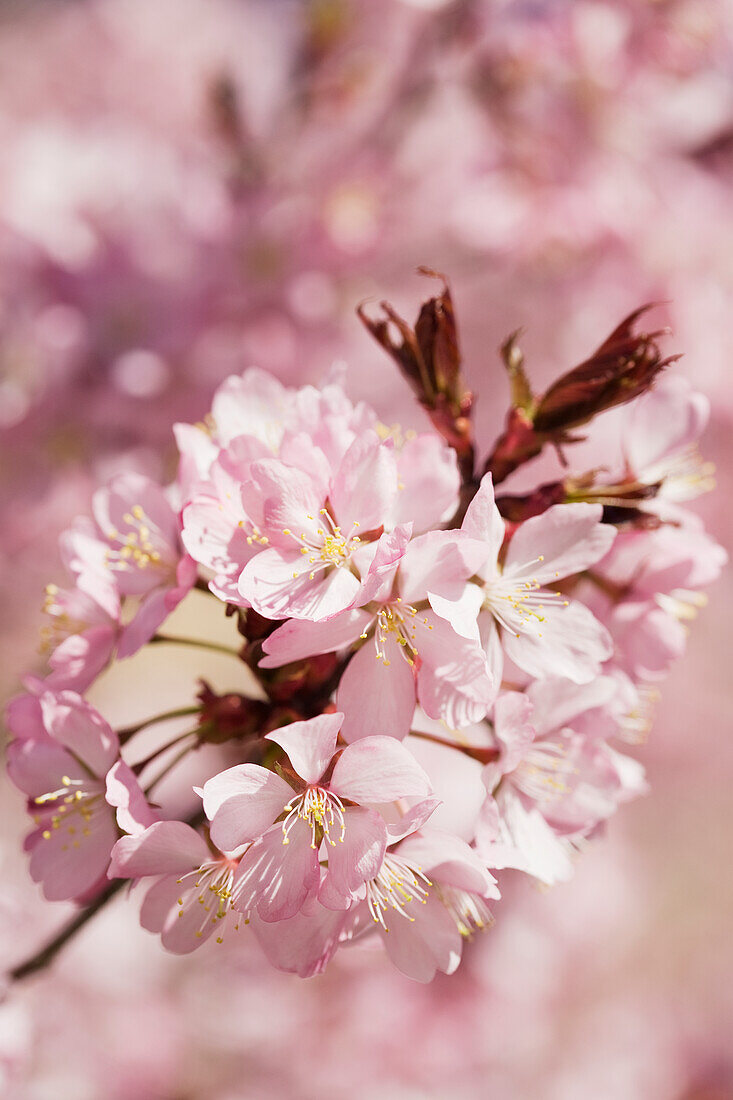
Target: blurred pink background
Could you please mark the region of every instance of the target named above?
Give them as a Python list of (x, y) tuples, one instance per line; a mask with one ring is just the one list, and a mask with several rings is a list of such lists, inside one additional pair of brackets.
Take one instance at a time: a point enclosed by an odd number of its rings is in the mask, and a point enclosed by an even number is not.
[[(345, 362), (350, 393), (370, 399), (386, 422), (418, 425), (406, 388), (354, 316), (361, 299), (385, 296), (409, 317), (431, 287), (413, 273), (421, 263), (451, 277), (469, 379), (478, 394), (478, 435), (485, 448), (502, 424), (508, 393), (495, 348), (520, 325), (529, 369), (538, 385), (585, 357), (627, 312), (648, 300), (662, 303), (654, 316), (674, 329), (667, 348), (686, 354), (678, 368), (713, 400), (713, 419), (703, 449), (717, 467), (718, 489), (698, 506), (713, 535), (729, 546), (733, 484), (733, 324), (733, 7), (725, 0), (228, 0), (6, 0), (0, 7), (0, 471), (2, 616), (0, 691), (5, 699), (37, 658), (42, 586), (58, 573), (55, 536), (87, 504), (94, 481), (133, 467), (162, 477), (173, 470), (172, 421), (201, 417), (219, 380), (254, 363), (290, 382), (317, 381)], [(544, 893), (512, 880), (494, 929), (468, 949), (461, 972), (423, 989), (389, 970), (380, 954), (342, 952), (326, 976), (306, 982), (274, 972), (249, 948), (173, 959), (137, 927), (132, 905), (102, 913), (54, 967), (0, 1003), (0, 1095), (11, 1100), (246, 1100), (265, 1096), (372, 1099), (729, 1100), (733, 1097), (733, 857), (730, 645), (733, 584), (726, 573), (691, 632), (689, 652), (665, 685), (650, 742), (637, 751), (650, 773), (651, 795), (623, 810), (581, 860), (574, 882)], [(19, 845), (25, 828), (22, 798), (3, 781), (0, 805), (0, 953), (4, 967), (22, 957), (63, 920), (67, 908), (44, 903), (27, 875)], [(598, 425), (602, 438), (613, 439), (614, 413)]]

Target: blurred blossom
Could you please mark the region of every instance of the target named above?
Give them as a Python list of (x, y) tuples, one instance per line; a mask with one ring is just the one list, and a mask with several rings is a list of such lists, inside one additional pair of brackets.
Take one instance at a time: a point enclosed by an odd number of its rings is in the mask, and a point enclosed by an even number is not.
[[(644, 301), (660, 301), (653, 327), (669, 322), (685, 358), (678, 368), (712, 400), (704, 455), (717, 465), (718, 492), (695, 506), (717, 540), (730, 544), (733, 329), (733, 11), (718, 0), (633, 4), (620, 0), (370, 0), (127, 0), (69, 0), (61, 5), (25, 0), (0, 11), (0, 491), (3, 624), (0, 687), (7, 697), (36, 655), (44, 583), (61, 575), (55, 536), (88, 507), (95, 484), (130, 471), (167, 481), (176, 469), (169, 424), (200, 421), (222, 379), (256, 364), (291, 386), (322, 381), (345, 364), (350, 397), (368, 399), (385, 422), (424, 430), (406, 387), (354, 318), (354, 305), (378, 295), (407, 310), (420, 292), (414, 267), (428, 263), (451, 276), (482, 448), (500, 431), (507, 402), (506, 377), (495, 348), (521, 325), (522, 345), (537, 388), (578, 362), (618, 318)], [(427, 988), (410, 985), (367, 949), (342, 950), (327, 974), (304, 984), (271, 970), (254, 949), (174, 960), (132, 921), (129, 906), (112, 905), (53, 968), (0, 1007), (0, 1093), (10, 1099), (242, 1100), (263, 1095), (334, 1098), (348, 1079), (355, 1097), (559, 1100), (729, 1100), (733, 1097), (730, 788), (733, 760), (726, 716), (731, 705), (727, 630), (733, 590), (725, 574), (694, 632), (683, 671), (667, 682), (649, 745), (640, 750), (653, 789), (586, 851), (573, 881), (539, 892), (510, 870), (501, 879), (509, 918), (466, 949), (462, 971)], [(3, 779), (0, 800), (0, 927), (3, 965), (25, 956), (63, 920), (67, 905), (42, 905), (21, 858), (22, 798)], [(158, 665), (144, 678), (103, 688), (128, 722), (132, 694), (143, 715), (162, 689)], [(600, 420), (601, 443), (617, 435), (618, 412)], [(544, 456), (531, 471), (559, 477), (556, 459)], [(445, 773), (441, 797), (472, 780)], [(188, 673), (184, 658), (167, 672), (172, 683)], [(470, 785), (461, 812), (473, 815)], [(224, 768), (223, 750), (206, 746)]]

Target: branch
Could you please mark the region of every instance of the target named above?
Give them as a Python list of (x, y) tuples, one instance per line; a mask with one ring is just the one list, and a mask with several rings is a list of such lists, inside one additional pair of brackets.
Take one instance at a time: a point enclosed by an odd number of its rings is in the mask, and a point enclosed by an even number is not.
[(94, 901), (75, 916), (42, 948), (30, 957), (10, 970), (7, 976), (12, 983), (20, 982), (50, 965), (69, 940), (93, 918), (126, 884), (127, 880), (121, 879), (110, 883)]

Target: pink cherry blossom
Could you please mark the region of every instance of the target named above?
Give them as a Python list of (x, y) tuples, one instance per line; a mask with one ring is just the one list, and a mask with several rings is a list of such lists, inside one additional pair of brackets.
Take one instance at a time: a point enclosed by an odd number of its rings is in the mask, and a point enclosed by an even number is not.
[(52, 900), (80, 897), (93, 888), (106, 874), (112, 848), (120, 835), (116, 809), (106, 798), (107, 783), (111, 772), (117, 787), (117, 802), (128, 825), (134, 820), (146, 825), (149, 811), (129, 768), (119, 760), (119, 744), (114, 732), (94, 708), (73, 692), (65, 691), (59, 693), (45, 692), (39, 700), (42, 729), (12, 742), (8, 750), (8, 768), (12, 781), (29, 797), (29, 808), (37, 827), (28, 837), (26, 846), (30, 853), (30, 871), (34, 880), (42, 883), (46, 897)]
[(382, 858), (387, 838), (386, 826), (378, 813), (368, 805), (427, 795), (430, 782), (409, 752), (390, 737), (371, 737), (341, 751), (331, 769), (343, 715), (338, 713), (291, 724), (267, 736), (287, 752), (292, 770), (287, 779), (254, 764), (240, 764), (207, 781), (203, 789), (204, 809), (211, 822), (212, 840), (223, 850), (232, 851), (250, 843), (235, 873), (232, 904), (246, 914), (255, 909), (263, 920), (282, 920), (295, 915), (320, 887), (319, 850), (323, 844), (328, 864), (328, 887), (347, 909), (354, 891), (372, 874)]
[(355, 564), (364, 543), (383, 527), (398, 490), (397, 473), (393, 447), (369, 431), (353, 441), (333, 478), (326, 484), (323, 479), (274, 459), (252, 464), (251, 477), (258, 501), (247, 509), (262, 516), (259, 526), (270, 544), (247, 563), (239, 579), (239, 595), (265, 617), (323, 620), (349, 607), (360, 585)]
[[(596, 564), (606, 554), (615, 537), (615, 528), (601, 523), (602, 510), (599, 505), (574, 504), (555, 505), (542, 514), (526, 520), (512, 538), (502, 561), (501, 554), (505, 534), (504, 523), (494, 502), (491, 478), (487, 474), (469, 507), (461, 529), (473, 538), (485, 541), (488, 557), (479, 571), (483, 583), (470, 596), (471, 613), (466, 627), (465, 602), (433, 601), (433, 607), (452, 622), (455, 628), (471, 637), (480, 629), (496, 685), (501, 682), (504, 652), (522, 670), (535, 678), (559, 674), (577, 683), (589, 682), (597, 673), (600, 665), (612, 655), (612, 645), (608, 633), (583, 604), (544, 587)], [(479, 628), (473, 627), (472, 614), (480, 607)]]
[(613, 638), (616, 663), (635, 679), (659, 679), (686, 648), (688, 624), (706, 602), (706, 596), (700, 590), (716, 580), (727, 560), (727, 552), (696, 525), (682, 527), (666, 526), (650, 531), (631, 531), (622, 533), (609, 554), (593, 571), (594, 583), (584, 588), (582, 596), (608, 628)]
[(712, 465), (703, 461), (697, 448), (698, 442), (707, 425), (710, 413), (710, 403), (705, 395), (694, 390), (683, 377), (667, 376), (660, 380), (653, 390), (645, 395), (630, 408), (623, 443), (624, 454), (629, 471), (634, 479), (648, 485), (662, 482), (657, 496), (643, 506), (651, 511), (656, 511), (659, 498), (664, 502), (679, 503), (693, 499), (714, 486)]
[(96, 532), (86, 523), (78, 524), (67, 532), (65, 538), (66, 556), (69, 567), (78, 575), (78, 586), (94, 592), (102, 584), (113, 583), (120, 596), (138, 598), (139, 605), (133, 617), (121, 632), (117, 653), (120, 658), (132, 655), (148, 640), (194, 584), (196, 577), (195, 563), (183, 551), (180, 544), (178, 519), (163, 489), (148, 478), (135, 474), (121, 475), (106, 488), (95, 493), (93, 504)]
[(47, 585), (43, 609), (50, 619), (50, 624), (42, 629), (43, 647), (50, 650), (49, 661), (50, 673), (44, 682), (50, 690), (70, 689), (83, 693), (111, 661), (121, 629), (119, 596), (113, 585), (107, 584), (95, 577), (88, 579), (88, 591), (78, 585), (69, 589), (63, 589), (54, 584)]
[(109, 876), (136, 880), (155, 878), (142, 903), (140, 917), (142, 926), (147, 930), (159, 934), (164, 947), (175, 954), (186, 954), (194, 950), (216, 933), (216, 939), (221, 944), (226, 928), (239, 929), (241, 922), (238, 914), (231, 914), (231, 888), (237, 861), (221, 853), (212, 852), (201, 835), (182, 821), (159, 821), (151, 823), (144, 831), (119, 838), (112, 852)]
[(346, 715), (342, 735), (349, 742), (384, 731), (401, 739), (408, 734), (417, 701), (430, 716), (444, 720), (451, 729), (464, 726), (484, 716), (493, 699), (493, 685), (479, 641), (463, 637), (429, 607), (428, 598), (460, 594), (485, 555), (481, 544), (457, 532), (429, 532), (411, 541), (408, 527), (397, 527), (391, 536), (383, 536), (351, 608), (320, 624), (290, 620), (265, 640), (262, 667), (271, 668), (300, 658), (362, 642), (348, 664), (339, 684), (337, 700)]
[(401, 839), (398, 826), (396, 841), (386, 851), (379, 872), (367, 884), (363, 916), (370, 916), (392, 962), (404, 975), (421, 982), (431, 982), (436, 972), (453, 973), (460, 963), (464, 939), (494, 922), (486, 901), (500, 897), (496, 881), (473, 850), (463, 841), (450, 834), (427, 828)]
[(574, 873), (571, 858), (575, 846), (618, 808), (619, 803), (643, 793), (646, 789), (641, 766), (612, 749), (602, 739), (583, 735), (582, 717), (609, 704), (612, 681), (576, 687), (551, 680), (537, 681), (526, 695), (508, 692), (500, 696), (494, 708), (494, 731), (499, 750), (498, 762), (485, 766), (483, 777), (488, 794), (478, 827), (477, 841), (480, 853), (493, 868), (516, 867), (548, 884), (566, 880)]

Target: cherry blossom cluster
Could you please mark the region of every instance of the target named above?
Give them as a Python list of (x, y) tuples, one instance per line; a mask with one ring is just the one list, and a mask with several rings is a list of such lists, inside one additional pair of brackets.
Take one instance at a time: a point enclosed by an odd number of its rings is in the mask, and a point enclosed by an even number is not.
[[(626, 319), (591, 357), (538, 395), (532, 391), (515, 337), (501, 348), (512, 394), (504, 431), (480, 462), (472, 429), (473, 398), (463, 379), (451, 296), (445, 286), (410, 327), (386, 304), (383, 318), (361, 317), (412, 387), (430, 430), (416, 432), (382, 424), (372, 408), (350, 401), (339, 379), (293, 389), (254, 367), (223, 382), (203, 423), (175, 425), (180, 462), (176, 481), (165, 488), (139, 474), (122, 474), (94, 494), (92, 517), (77, 520), (60, 540), (68, 582), (46, 589), (47, 674), (29, 677), (9, 708), (8, 773), (27, 798), (35, 826), (27, 839), (31, 873), (49, 899), (74, 899), (91, 913), (129, 881), (143, 924), (173, 953), (188, 953), (210, 939), (221, 944), (246, 925), (274, 966), (306, 977), (321, 972), (340, 947), (379, 937), (395, 967), (420, 982), (457, 969), (465, 939), (491, 925), (502, 872), (514, 870), (550, 886), (570, 878), (577, 854), (621, 804), (645, 791), (644, 769), (625, 749), (643, 739), (658, 683), (685, 647), (687, 625), (726, 558), (684, 503), (711, 486), (711, 472), (695, 450), (709, 413), (706, 399), (669, 373), (654, 334), (636, 331), (643, 310)], [(203, 680), (196, 703), (117, 731), (84, 696), (107, 667), (163, 640), (165, 620), (196, 587), (239, 625), (242, 691), (220, 696)], [(185, 820), (156, 791), (163, 748), (135, 764), (129, 748), (144, 729), (178, 714), (194, 721), (166, 772), (207, 745), (219, 763), (195, 789), (198, 810)], [(516, 493), (501, 490), (503, 479), (548, 448), (564, 458), (596, 415), (624, 404), (618, 460)]]

